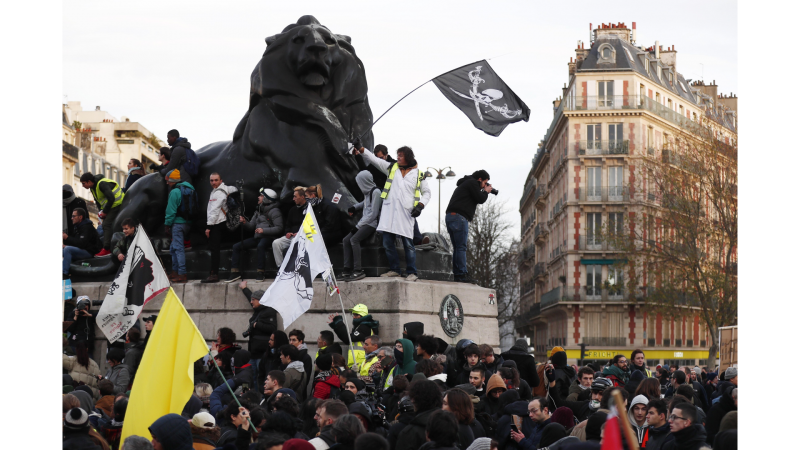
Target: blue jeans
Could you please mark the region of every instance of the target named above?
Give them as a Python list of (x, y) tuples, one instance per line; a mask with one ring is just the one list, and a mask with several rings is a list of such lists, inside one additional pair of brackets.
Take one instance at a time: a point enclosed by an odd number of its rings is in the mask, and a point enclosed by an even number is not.
[(398, 235), (383, 231), (383, 245), (385, 249), (387, 258), (389, 262), (390, 270), (400, 273), (399, 264), (399, 257), (396, 248), (396, 238), (400, 238), (403, 244), (407, 266), (406, 273), (408, 275), (417, 273), (415, 265), (415, 248), (411, 239)]
[(87, 251), (73, 246), (67, 246), (62, 249), (63, 262), (62, 263), (62, 274), (68, 274), (70, 270), (70, 265), (73, 259), (78, 260), (92, 258), (90, 257), (94, 256)]
[[(250, 363), (253, 375), (253, 383), (250, 388), (253, 389), (258, 389), (258, 380), (259, 366), (261, 359), (252, 359), (248, 362)], [(263, 393), (263, 385), (261, 389)]]
[(413, 242), (416, 246), (421, 244), (424, 237), (421, 233), (419, 229), (417, 220), (415, 219), (414, 223), (413, 238)]
[(265, 268), (266, 253), (267, 249), (272, 243), (272, 239), (264, 237), (259, 239), (253, 238), (248, 238), (243, 241), (235, 243), (232, 247), (231, 267), (234, 268), (239, 269), (239, 262), (242, 251), (242, 246), (245, 249), (250, 249), (257, 246), (257, 269), (263, 271)]
[(184, 239), (188, 236), (190, 229), (190, 224), (184, 223), (174, 223), (171, 228), (172, 230), (172, 241), (170, 247), (170, 252), (172, 260), (172, 270), (177, 272), (180, 275), (186, 275), (186, 264), (184, 243)]
[(453, 247), (453, 271), (454, 277), (463, 277), (468, 275), (467, 269), (466, 254), (467, 248), (469, 223), (466, 218), (458, 214), (447, 214), (445, 219), (446, 225)]

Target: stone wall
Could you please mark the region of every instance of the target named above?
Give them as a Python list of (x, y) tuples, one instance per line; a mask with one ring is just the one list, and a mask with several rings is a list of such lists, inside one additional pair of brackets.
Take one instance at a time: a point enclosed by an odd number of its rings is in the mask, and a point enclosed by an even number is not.
[[(403, 279), (371, 277), (359, 281), (341, 284), (340, 289), (343, 302), (346, 309), (360, 303), (367, 305), (374, 319), (380, 321), (380, 337), (391, 346), (394, 340), (402, 337), (403, 323), (418, 321), (424, 324), (425, 334), (431, 334), (453, 344), (466, 337), (478, 343), (487, 343), (499, 349), (499, 338), (496, 304), (489, 304), (489, 294), (496, 296), (495, 291), (464, 283), (420, 280), (410, 283)], [(235, 331), (240, 345), (247, 349), (247, 340), (241, 337), (253, 310), (237, 283), (201, 284), (198, 280), (183, 284), (174, 284), (173, 288), (202, 333), (209, 342), (215, 339), (217, 330), (222, 327), (229, 327)], [(300, 329), (305, 333), (310, 355), (317, 351), (316, 340), (321, 330), (328, 329), (328, 315), (341, 311), (338, 295), (328, 296), (323, 282), (315, 281), (311, 309), (292, 324), (288, 329)], [(455, 295), (462, 304), (464, 317), (463, 328), (456, 337), (447, 337), (440, 323), (439, 312), (442, 301), (448, 295)], [(77, 295), (87, 295), (93, 300), (103, 300), (110, 283), (73, 283)], [(95, 359), (103, 372), (107, 369), (104, 356), (108, 344), (100, 330), (96, 329)], [(157, 314), (167, 293), (163, 293), (147, 304), (142, 312), (141, 317)], [(246, 286), (253, 291), (268, 288), (272, 281), (258, 282), (249, 279)], [(279, 325), (283, 330), (283, 322), (279, 316)], [(100, 309), (95, 305), (92, 310)]]

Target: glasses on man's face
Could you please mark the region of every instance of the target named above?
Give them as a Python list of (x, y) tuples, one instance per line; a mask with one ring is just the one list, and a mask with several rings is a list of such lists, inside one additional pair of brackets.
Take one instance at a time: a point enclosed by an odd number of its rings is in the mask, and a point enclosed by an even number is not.
[(669, 416), (669, 420), (674, 421), (676, 419), (686, 420), (688, 419), (678, 416), (677, 416), (673, 414)]
[(540, 409), (529, 409), (529, 412), (533, 414), (539, 414), (537, 413), (541, 411)]

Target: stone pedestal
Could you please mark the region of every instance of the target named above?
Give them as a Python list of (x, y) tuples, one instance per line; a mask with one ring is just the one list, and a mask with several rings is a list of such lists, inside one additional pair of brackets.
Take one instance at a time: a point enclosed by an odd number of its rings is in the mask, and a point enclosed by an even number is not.
[[(374, 319), (380, 321), (380, 337), (386, 345), (392, 346), (395, 339), (401, 338), (403, 323), (418, 321), (424, 324), (425, 334), (431, 334), (453, 344), (462, 339), (467, 338), (499, 348), (499, 336), (496, 304), (490, 304), (490, 294), (496, 295), (495, 291), (469, 284), (452, 282), (420, 280), (412, 283), (399, 278), (370, 277), (350, 283), (340, 282), (340, 289), (345, 310), (359, 303), (367, 305)], [(253, 310), (237, 283), (202, 284), (198, 281), (191, 281), (185, 284), (174, 284), (173, 288), (202, 333), (209, 342), (215, 339), (218, 328), (228, 327), (235, 330), (239, 344), (247, 349), (247, 340), (241, 337)], [(323, 281), (315, 281), (312, 307), (285, 330), (300, 329), (305, 333), (310, 355), (316, 353), (316, 340), (321, 330), (330, 329), (327, 319), (330, 314), (341, 311), (338, 295), (329, 296)], [(462, 307), (459, 313), (463, 318), (463, 325), (459, 333), (453, 336), (447, 336), (440, 320), (440, 308), (445, 297), (457, 298)], [(72, 283), (78, 295), (87, 295), (93, 300), (103, 300), (110, 283)], [(101, 331), (96, 329), (95, 359), (105, 371), (106, 341)], [(163, 293), (144, 306), (141, 317), (157, 314), (167, 293)], [(246, 285), (253, 291), (268, 288), (272, 281), (260, 282), (248, 280)], [(284, 330), (283, 319), (279, 317), (279, 327)], [(100, 306), (94, 305), (92, 309), (96, 311)], [(341, 343), (344, 349), (347, 343)]]

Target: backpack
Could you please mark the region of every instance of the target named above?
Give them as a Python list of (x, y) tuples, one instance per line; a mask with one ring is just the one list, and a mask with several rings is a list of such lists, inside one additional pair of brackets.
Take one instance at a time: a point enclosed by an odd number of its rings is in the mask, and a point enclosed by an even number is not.
[(224, 208), (226, 216), (226, 224), (229, 230), (233, 231), (240, 226), (239, 218), (242, 214), (242, 207), (237, 198), (237, 196), (228, 194), (227, 197)]
[(547, 378), (545, 374), (545, 370), (546, 364), (539, 363), (537, 366), (536, 370), (540, 380), (540, 382), (538, 386), (532, 388), (532, 393), (534, 397), (543, 397), (547, 396), (547, 388), (548, 384)]
[(497, 423), (488, 413), (484, 412), (475, 413), (475, 419), (480, 423), (484, 430), (487, 437), (492, 437), (496, 435), (497, 431)]
[(181, 202), (178, 208), (177, 215), (182, 218), (190, 221), (198, 218), (200, 211), (197, 195), (195, 190), (185, 186), (176, 186), (180, 189), (181, 195)]
[(197, 175), (199, 170), (200, 164), (199, 158), (194, 150), (190, 148), (184, 148), (185, 150), (186, 159), (183, 164), (183, 168), (189, 175), (193, 176)]

